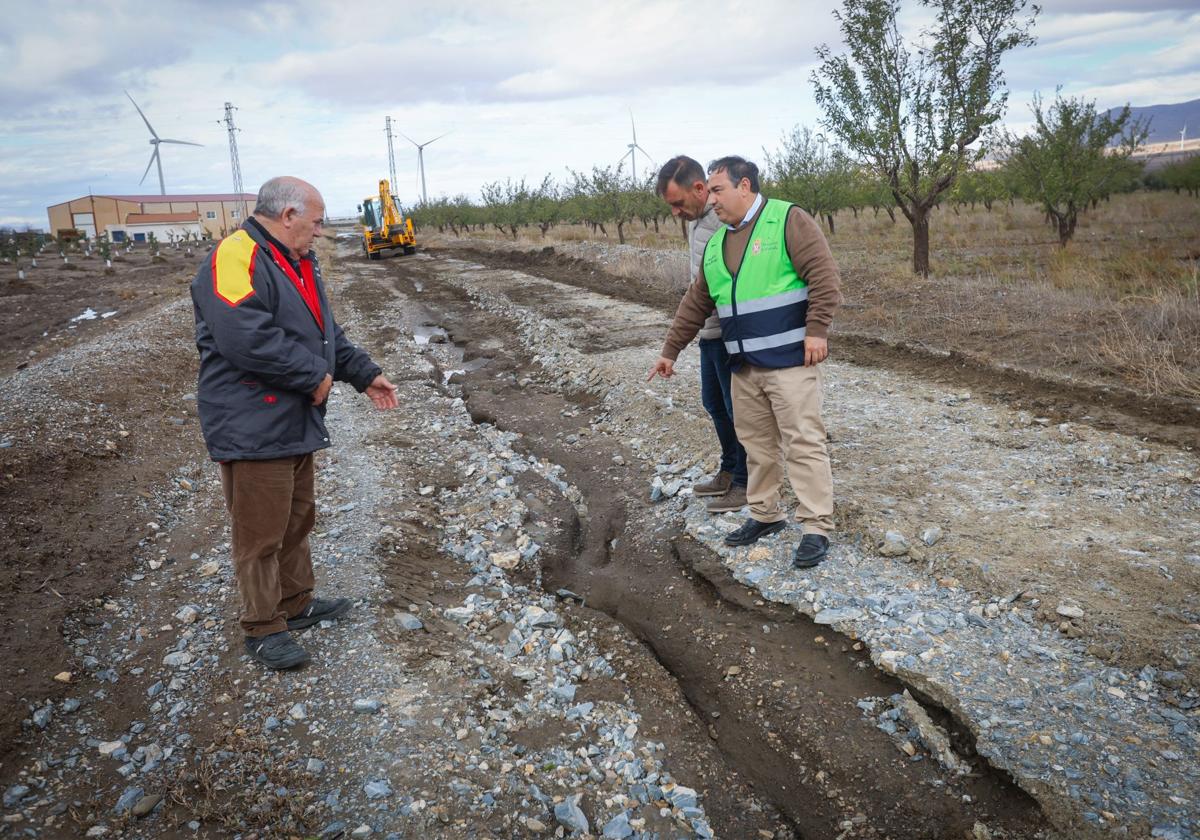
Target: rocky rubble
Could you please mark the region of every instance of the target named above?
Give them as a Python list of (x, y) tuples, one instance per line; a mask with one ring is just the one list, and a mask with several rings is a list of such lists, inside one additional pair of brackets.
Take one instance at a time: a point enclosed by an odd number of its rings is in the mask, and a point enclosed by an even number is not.
[[(66, 680), (80, 688), (63, 702), (31, 706), (27, 727), (41, 734), (35, 753), (4, 792), (0, 835), (159, 837), (168, 822), (203, 836), (267, 837), (282, 832), (312, 836), (478, 836), (712, 837), (700, 795), (663, 763), (664, 744), (650, 737), (591, 621), (576, 614), (577, 597), (544, 595), (539, 586), (537, 531), (547, 529), (517, 496), (515, 478), (531, 470), (579, 501), (558, 467), (516, 455), (512, 435), (472, 423), (462, 401), (434, 386), (430, 353), (449, 366), (454, 348), (401, 337), (379, 356), (388, 369), (406, 371), (400, 393), (404, 412), (383, 418), (346, 387), (335, 388), (329, 418), (338, 446), (319, 459), (319, 525), (313, 539), (320, 591), (352, 595), (356, 606), (347, 619), (314, 627), (298, 635), (315, 664), (293, 672), (267, 673), (242, 655), (228, 545), (217, 526), (211, 544), (182, 557), (170, 544), (184, 526), (213, 513), (172, 482), (123, 587), (66, 630), (78, 663)], [(346, 318), (351, 335), (397, 317), (388, 311)], [(391, 575), (418, 575), (413, 598), (398, 602)], [(383, 431), (420, 440), (416, 448), (381, 443)], [(427, 567), (406, 569), (424, 546), (435, 552)], [(197, 489), (214, 494), (214, 467), (208, 465)]]
[[(640, 384), (658, 349), (655, 339), (600, 355), (580, 352), (585, 339), (575, 321), (550, 317), (514, 302), (503, 289), (515, 284), (553, 283), (455, 263), (442, 279), (460, 285), (479, 306), (511, 320), (529, 352), (563, 389), (588, 392), (603, 400), (605, 430), (618, 435), (658, 473), (647, 495), (684, 519), (689, 532), (721, 557), (738, 580), (869, 647), (877, 665), (933, 697), (971, 730), (979, 752), (1038, 798), (1060, 827), (1106, 829), (1133, 836), (1194, 837), (1200, 829), (1194, 803), (1200, 800), (1197, 731), (1200, 698), (1180, 672), (1157, 667), (1121, 668), (1096, 660), (1075, 624), (1087, 613), (1068, 599), (1052, 600), (1054, 621), (1046, 623), (1041, 594), (1014, 581), (1011, 595), (995, 598), (969, 589), (951, 575), (934, 573), (929, 550), (944, 548), (947, 528), (926, 522), (916, 543), (897, 530), (836, 545), (827, 563), (800, 573), (789, 566), (796, 534), (742, 549), (729, 549), (721, 541), (745, 514), (707, 515), (701, 502), (678, 490), (702, 472), (707, 430), (692, 385), (651, 391)], [(888, 374), (832, 363), (826, 365), (835, 439), (847, 455), (867, 444), (861, 428), (893, 423), (898, 415), (925, 431), (930, 461), (923, 469), (982, 512), (1011, 508), (1000, 489), (1013, 484), (1022, 510), (1056, 520), (1057, 496), (1076, 497), (1076, 486), (1112, 505), (1163, 505), (1167, 515), (1197, 521), (1196, 458), (1166, 449), (1153, 455), (1141, 443), (1067, 424), (1049, 427), (1030, 416), (973, 403), (969, 394), (946, 394), (934, 386), (909, 384), (903, 397)], [(607, 325), (593, 293), (561, 286), (556, 293), (591, 314), (587, 329), (632, 331), (662, 318), (628, 305)], [(987, 478), (966, 471), (982, 459), (980, 427), (1005, 438), (1006, 457)], [(944, 763), (955, 764), (946, 744), (928, 728), (914, 734), (913, 761), (932, 753)], [(1021, 474), (1058, 476), (1047, 497)], [(1121, 490), (1099, 483), (1119, 466)], [(1191, 652), (1181, 646), (1173, 651), (1179, 664), (1191, 663)], [(685, 357), (677, 367), (685, 381), (695, 374)], [(911, 452), (897, 451), (905, 473)], [(1086, 521), (1091, 508), (1074, 509)]]

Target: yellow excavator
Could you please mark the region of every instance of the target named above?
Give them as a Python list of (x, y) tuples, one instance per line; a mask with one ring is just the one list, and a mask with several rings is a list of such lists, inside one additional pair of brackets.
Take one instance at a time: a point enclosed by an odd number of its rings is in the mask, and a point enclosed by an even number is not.
[(378, 260), (384, 250), (401, 248), (404, 254), (413, 254), (416, 250), (416, 242), (412, 221), (401, 214), (390, 189), (390, 185), (388, 179), (380, 179), (378, 195), (366, 198), (359, 208), (364, 222), (362, 246), (369, 259)]

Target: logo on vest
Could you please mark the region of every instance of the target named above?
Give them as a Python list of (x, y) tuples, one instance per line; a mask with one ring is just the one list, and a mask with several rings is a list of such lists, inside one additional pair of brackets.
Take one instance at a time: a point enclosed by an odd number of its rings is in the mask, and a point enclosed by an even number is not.
[(761, 238), (758, 238), (753, 241), (752, 248), (752, 255), (759, 255), (762, 250), (762, 242)]

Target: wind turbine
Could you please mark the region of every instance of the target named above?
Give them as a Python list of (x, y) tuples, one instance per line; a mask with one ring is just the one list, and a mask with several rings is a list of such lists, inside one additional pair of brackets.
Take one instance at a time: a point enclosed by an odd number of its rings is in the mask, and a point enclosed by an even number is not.
[(401, 136), (402, 136), (416, 147), (418, 152), (418, 160), (421, 182), (422, 205), (427, 204), (425, 174), (423, 162), (423, 149), (437, 140), (446, 136), (451, 132), (447, 132), (423, 143), (419, 144), (400, 131)]
[(157, 168), (161, 195), (166, 195), (160, 155), (160, 144), (166, 143), (183, 145), (202, 146), (202, 144), (172, 139), (159, 138), (157, 134), (140, 108), (130, 95), (125, 91), (127, 96), (145, 123), (151, 135), (149, 142), (154, 148), (151, 157), (140, 181), (139, 185), (144, 182), (145, 178), (149, 171), (151, 166), (157, 163)]
[(636, 152), (640, 150), (648, 160), (652, 157), (638, 144), (636, 134), (636, 127), (631, 109), (630, 114), (632, 137), (632, 142), (627, 145), (628, 152), (619, 159), (618, 164), (628, 157), (631, 159), (631, 180), (636, 186), (637, 182), (636, 157)]
[(1181, 134), (1179, 151), (1183, 153), (1186, 133), (1186, 127), (1187, 129), (1186, 122), (1181, 130)]

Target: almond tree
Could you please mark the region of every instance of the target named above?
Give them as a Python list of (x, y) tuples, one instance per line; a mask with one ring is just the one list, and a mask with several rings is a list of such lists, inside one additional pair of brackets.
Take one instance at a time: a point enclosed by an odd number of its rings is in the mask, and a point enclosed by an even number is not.
[(1073, 97), (1063, 98), (1060, 92), (1049, 108), (1043, 108), (1042, 98), (1036, 94), (1031, 107), (1036, 124), (1030, 133), (1020, 138), (1003, 131), (1006, 164), (1022, 195), (1043, 209), (1057, 230), (1060, 246), (1065, 247), (1074, 234), (1079, 212), (1129, 184), (1129, 157), (1147, 136), (1148, 127), (1138, 120), (1132, 120), (1128, 104), (1115, 116), (1095, 111), (1095, 102)]
[(838, 210), (849, 205), (851, 188), (854, 177), (853, 166), (842, 150), (827, 143), (823, 136), (814, 134), (809, 128), (797, 126), (789, 133), (784, 135), (780, 149), (776, 154), (765, 153), (772, 191), (778, 197), (798, 205), (819, 221), (824, 219), (831, 235), (835, 232), (834, 216)]
[(562, 203), (559, 189), (548, 173), (539, 186), (531, 192), (530, 197), (531, 204), (529, 213), (530, 219), (539, 229), (544, 239), (549, 229), (558, 223), (562, 216)]
[(849, 53), (835, 56), (826, 44), (817, 49), (821, 63), (813, 75), (816, 97), (825, 114), (822, 124), (844, 144), (847, 150), (886, 180), (899, 207), (913, 227), (913, 272), (929, 274), (929, 215), (943, 193), (952, 188), (958, 175), (986, 152), (979, 142), (987, 129), (1001, 119), (1008, 101), (1000, 64), (1006, 52), (1035, 43), (1031, 31), (1039, 7), (1020, 21), (1029, 0), (921, 0), (921, 5), (935, 12), (934, 23), (910, 46), (896, 24), (901, 0), (843, 0), (843, 10), (835, 13)]
[(504, 183), (496, 182), (485, 184), (481, 189), (482, 199), (487, 212), (488, 221), (494, 228), (502, 233), (509, 232), (516, 242), (519, 228), (528, 224), (531, 199), (524, 178), (517, 182), (507, 179)]
[(615, 169), (611, 167), (593, 167), (591, 175), (570, 170), (573, 179), (572, 190), (574, 195), (583, 199), (580, 206), (584, 214), (584, 221), (599, 229), (607, 235), (604, 226), (605, 221), (616, 224), (619, 244), (625, 244), (625, 226), (635, 219), (636, 201), (622, 173), (622, 168), (619, 164)]

